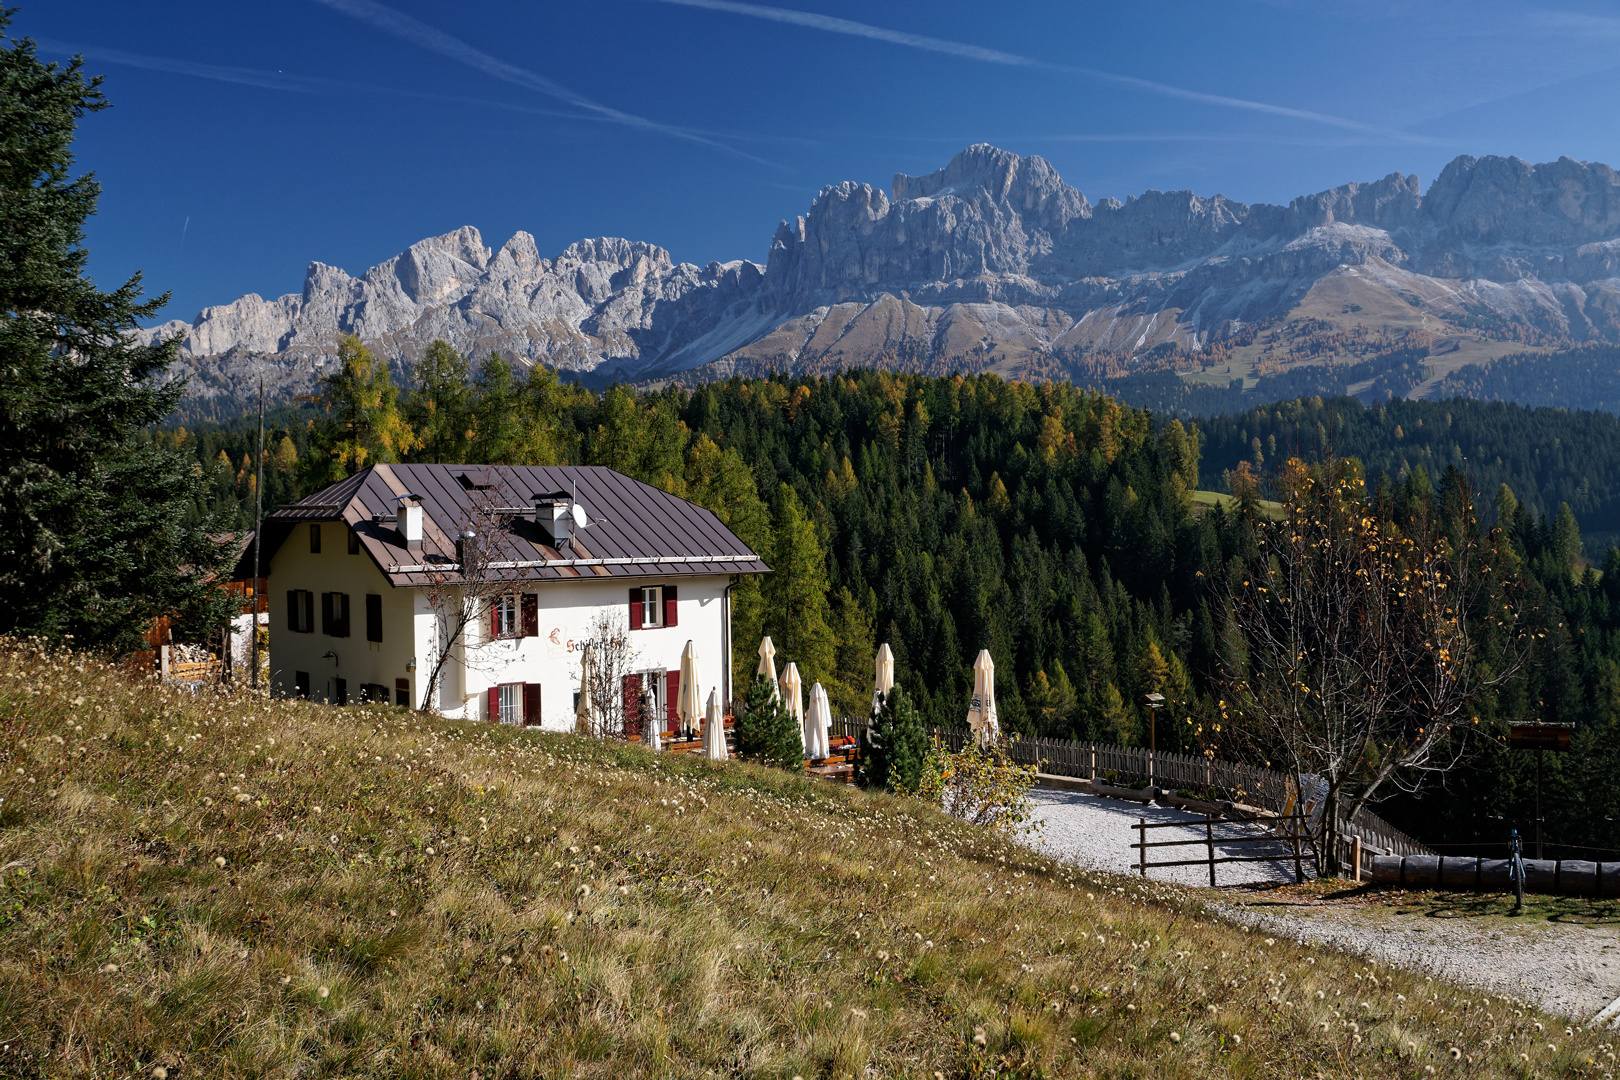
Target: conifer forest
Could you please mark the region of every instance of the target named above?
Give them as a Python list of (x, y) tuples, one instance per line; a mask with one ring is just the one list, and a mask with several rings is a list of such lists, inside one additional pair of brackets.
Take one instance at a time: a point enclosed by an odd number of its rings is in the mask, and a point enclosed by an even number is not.
[[(1620, 792), (1603, 780), (1620, 770), (1620, 573), (1615, 500), (1620, 494), (1620, 422), (1613, 416), (1498, 403), (1297, 399), (1197, 421), (1172, 419), (1060, 381), (1032, 385), (988, 375), (935, 377), (866, 370), (816, 378), (736, 378), (696, 388), (586, 390), (538, 367), (525, 378), (494, 354), (478, 362), (442, 347), (398, 389), (385, 366), (355, 342), (317, 400), (271, 414), (265, 441), (265, 505), (293, 500), (368, 460), (604, 464), (708, 507), (771, 563), (775, 573), (737, 588), (733, 667), (746, 687), (760, 635), (770, 633), (781, 655), (829, 687), (836, 712), (867, 711), (875, 646), (890, 643), (905, 696), (927, 724), (961, 725), (980, 647), (996, 658), (1002, 726), (1020, 734), (1146, 745), (1151, 720), (1144, 695), (1162, 692), (1170, 704), (1156, 717), (1157, 746), (1169, 750), (1219, 749), (1217, 728), (1230, 647), (1215, 584), (1242, 573), (1254, 551), (1256, 523), (1279, 512), (1268, 487), (1288, 459), (1350, 458), (1359, 463), (1367, 509), (1399, 527), (1420, 517), (1479, 532), (1523, 591), (1524, 633), (1535, 645), (1521, 673), (1478, 701), (1479, 724), (1460, 736), (1466, 764), (1442, 777), (1446, 799), (1389, 792), (1378, 812), (1441, 846), (1498, 841), (1504, 815), (1526, 821), (1533, 800), (1534, 756), (1505, 750), (1508, 721), (1575, 723), (1574, 752), (1549, 759), (1543, 797), (1546, 828), (1575, 858), (1620, 848)], [(256, 417), (225, 424), (155, 430), (150, 437), (194, 456), (212, 486), (193, 514), (248, 524), (252, 514)], [(1457, 493), (1466, 492), (1475, 513), (1460, 514)]]

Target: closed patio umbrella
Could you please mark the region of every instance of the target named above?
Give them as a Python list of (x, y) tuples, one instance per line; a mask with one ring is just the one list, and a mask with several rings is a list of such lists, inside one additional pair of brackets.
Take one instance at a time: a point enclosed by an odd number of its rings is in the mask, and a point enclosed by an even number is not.
[(875, 663), (875, 689), (873, 703), (873, 713), (879, 709), (883, 698), (894, 687), (894, 659), (892, 651), (887, 643), (882, 643), (877, 651)]
[(684, 731), (695, 731), (698, 727), (702, 716), (699, 694), (697, 664), (697, 650), (693, 641), (689, 639), (682, 654), (676, 710), (678, 724)]
[(769, 635), (763, 637), (759, 649), (760, 663), (758, 669), (758, 674), (766, 677), (770, 683), (773, 699), (780, 701), (781, 695), (775, 664), (775, 647)]
[(980, 746), (994, 742), (1000, 732), (994, 693), (994, 664), (987, 649), (981, 649), (974, 663), (974, 691), (967, 717), (968, 725), (975, 733)]
[(795, 719), (801, 737), (801, 744), (804, 739), (805, 712), (802, 694), (802, 681), (795, 662), (789, 662), (780, 681), (780, 688), (786, 703), (786, 712)]
[(716, 688), (712, 689), (708, 701), (704, 727), (705, 755), (712, 760), (721, 761), (727, 760), (729, 755), (725, 737), (724, 722)]
[(828, 694), (819, 681), (813, 685), (810, 697), (810, 704), (804, 727), (807, 755), (811, 760), (820, 760), (828, 757), (830, 750), (830, 734), (831, 714)]

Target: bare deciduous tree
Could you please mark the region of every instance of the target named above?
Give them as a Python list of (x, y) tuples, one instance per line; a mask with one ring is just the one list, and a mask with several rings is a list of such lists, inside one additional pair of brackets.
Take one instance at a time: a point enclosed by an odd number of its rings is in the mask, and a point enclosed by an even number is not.
[(592, 735), (621, 738), (633, 733), (626, 713), (623, 686), (624, 678), (630, 674), (637, 657), (627, 625), (618, 608), (602, 609), (589, 627), (589, 637), (582, 643), (587, 654), (583, 662), (584, 688), (588, 698), (587, 717)]
[(423, 588), (423, 595), (435, 619), (435, 636), (421, 700), (423, 711), (431, 710), (452, 665), (459, 663), (472, 670), (498, 667), (502, 660), (488, 639), (469, 648), (468, 631), (475, 623), (490, 626), (492, 605), (510, 597), (515, 606), (523, 578), (523, 569), (511, 566), (518, 558), (514, 541), (512, 499), (497, 470), (490, 469), (470, 493), (471, 503), (460, 515), (454, 555), (437, 555), (426, 560), (428, 582)]
[(1316, 841), (1329, 870), (1336, 871), (1339, 806), (1348, 822), (1387, 784), (1413, 791), (1427, 776), (1455, 767), (1466, 749), (1479, 695), (1516, 676), (1524, 661), (1526, 637), (1519, 632), (1520, 591), (1498, 571), (1494, 538), (1481, 536), (1465, 479), (1448, 495), (1446, 522), (1423, 510), (1400, 523), (1369, 505), (1357, 463), (1331, 457), (1314, 468), (1290, 459), (1278, 481), (1283, 507), (1281, 519), (1256, 521), (1257, 555), (1221, 585), (1228, 621), (1226, 694), (1217, 728), (1298, 776), (1319, 776), (1327, 789)]

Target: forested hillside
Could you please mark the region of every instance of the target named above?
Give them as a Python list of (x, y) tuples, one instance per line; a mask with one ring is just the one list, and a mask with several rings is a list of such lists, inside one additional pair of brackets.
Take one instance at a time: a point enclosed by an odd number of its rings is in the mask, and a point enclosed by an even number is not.
[(1462, 396), (1489, 401), (1511, 401), (1532, 406), (1549, 406), (1565, 409), (1620, 412), (1620, 347), (1610, 344), (1593, 344), (1547, 354), (1514, 354), (1484, 365), (1468, 365), (1448, 375), (1437, 384), (1430, 396), (1436, 400)]
[[(1146, 742), (1149, 691), (1171, 700), (1157, 719), (1160, 747), (1192, 748), (1221, 695), (1222, 623), (1208, 584), (1232, 572), (1252, 545), (1253, 518), (1240, 510), (1198, 512), (1188, 493), (1236, 470), (1264, 478), (1291, 452), (1312, 459), (1322, 446), (1364, 459), (1375, 510), (1397, 522), (1451, 513), (1442, 494), (1463, 479), (1458, 461), (1473, 471), (1488, 521), (1500, 505), (1514, 568), (1528, 579), (1534, 632), (1547, 635), (1529, 677), (1481, 706), (1483, 747), (1504, 720), (1533, 716), (1579, 723), (1578, 752), (1553, 768), (1567, 798), (1548, 801), (1551, 834), (1570, 844), (1620, 846), (1620, 834), (1603, 818), (1620, 814), (1620, 793), (1607, 781), (1620, 765), (1620, 576), (1585, 571), (1579, 515), (1601, 521), (1620, 489), (1620, 425), (1607, 417), (1473, 403), (1394, 402), (1368, 410), (1351, 401), (1285, 403), (1210, 422), (1203, 431), (1064, 383), (1020, 384), (991, 375), (938, 377), (867, 371), (814, 379), (742, 379), (641, 394), (618, 386), (599, 396), (560, 382), (544, 368), (522, 382), (496, 357), (472, 370), (454, 355), (401, 397), (385, 386), (387, 371), (357, 351), (327, 390), (326, 412), (277, 419), (267, 440), (266, 489), (271, 504), (326, 481), (359, 451), (409, 460), (603, 463), (710, 507), (771, 562), (776, 572), (737, 589), (735, 665), (745, 671), (764, 632), (846, 711), (865, 708), (875, 644), (892, 644), (903, 684), (931, 723), (961, 724), (971, 687), (971, 660), (982, 646), (996, 658), (1002, 723), (1013, 731), (1131, 743)], [(1398, 805), (1385, 808), (1427, 840), (1502, 833), (1483, 812), (1527, 813), (1526, 762), (1491, 750), (1479, 772), (1448, 781), (1467, 796), (1414, 819)], [(194, 449), (222, 505), (250, 496), (252, 425), (155, 436)]]
[(1354, 398), (1306, 398), (1279, 402), (1198, 421), (1202, 434), (1201, 487), (1228, 491), (1228, 473), (1243, 461), (1262, 474), (1274, 471), (1287, 456), (1312, 457), (1328, 449), (1361, 460), (1370, 482), (1376, 484), (1382, 475), (1403, 483), (1414, 470), (1422, 468), (1432, 482), (1452, 465), (1471, 475), (1475, 490), (1490, 500), (1504, 483), (1532, 516), (1553, 518), (1567, 504), (1586, 540), (1586, 555), (1598, 562), (1620, 535), (1620, 419), (1612, 414), (1459, 399), (1434, 401), (1396, 399), (1366, 407)]

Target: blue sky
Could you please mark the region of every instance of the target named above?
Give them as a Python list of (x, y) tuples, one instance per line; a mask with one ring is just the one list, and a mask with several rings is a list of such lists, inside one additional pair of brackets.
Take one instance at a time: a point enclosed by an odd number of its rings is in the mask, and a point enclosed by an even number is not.
[(240, 0), (233, 2), (26, 1), (10, 32), (35, 38), (48, 59), (82, 52), (116, 107), (84, 120), (77, 144), (79, 167), (97, 172), (105, 193), (88, 235), (92, 273), (107, 287), (140, 268), (151, 292), (174, 291), (166, 316), (190, 319), (202, 305), (297, 291), (311, 259), (359, 272), (423, 237), (474, 224), (492, 247), (526, 229), (546, 256), (585, 236), (622, 236), (657, 243), (685, 262), (764, 257), (776, 222), (803, 212), (823, 185), (851, 179), (887, 188), (894, 172), (927, 173), (975, 141), (1045, 157), (1091, 199), (1182, 188), (1248, 202), (1273, 201), (1398, 171), (1429, 181), (1456, 154), (1511, 154), (1542, 162), (1562, 155), (1620, 165), (1620, 4), (1397, 3), (1138, 3), (796, 0), (776, 6), (720, 0), (468, 0), (456, 5), (409, 0)]

